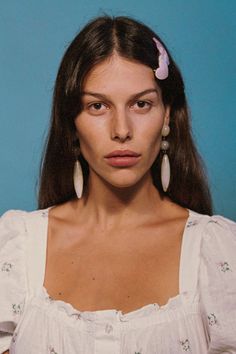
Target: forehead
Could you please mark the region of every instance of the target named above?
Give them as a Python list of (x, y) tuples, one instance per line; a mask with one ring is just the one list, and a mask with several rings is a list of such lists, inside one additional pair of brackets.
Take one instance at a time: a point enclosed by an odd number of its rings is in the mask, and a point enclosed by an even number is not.
[(153, 70), (149, 67), (143, 64), (133, 61), (127, 59), (122, 57), (117, 54), (113, 54), (113, 55), (104, 61), (96, 65), (88, 74), (84, 81), (83, 90), (90, 91), (95, 91), (101, 93), (107, 93), (111, 94), (118, 91), (128, 93), (140, 92), (149, 89), (158, 89), (155, 79)]

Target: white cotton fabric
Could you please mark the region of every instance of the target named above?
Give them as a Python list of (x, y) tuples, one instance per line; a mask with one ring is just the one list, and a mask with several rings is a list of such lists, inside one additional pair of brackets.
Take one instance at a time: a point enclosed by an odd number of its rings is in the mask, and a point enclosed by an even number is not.
[(236, 223), (219, 216), (208, 217), (189, 210), (189, 217), (185, 226), (182, 245), (179, 280), (180, 284), (180, 295), (170, 299), (166, 305), (150, 304), (126, 314), (114, 309), (95, 311), (77, 311), (70, 304), (50, 298), (43, 286), (46, 256), (48, 209), (31, 212), (11, 211), (4, 214), (0, 220), (0, 354), (10, 348), (10, 354), (168, 354), (189, 352), (197, 354), (236, 353)]

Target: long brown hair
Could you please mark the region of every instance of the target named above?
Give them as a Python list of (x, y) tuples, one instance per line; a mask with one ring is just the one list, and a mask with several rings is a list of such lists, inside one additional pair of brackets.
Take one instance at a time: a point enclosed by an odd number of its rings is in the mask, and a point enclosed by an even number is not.
[[(126, 17), (117, 17), (103, 16), (97, 18), (86, 25), (82, 31), (76, 36), (66, 51), (61, 63), (56, 80), (54, 92), (51, 119), (51, 125), (46, 144), (45, 152), (41, 166), (40, 185), (38, 203), (40, 209), (65, 202), (75, 197), (75, 193), (73, 185), (73, 168), (76, 157), (75, 152), (79, 143), (76, 137), (74, 121), (76, 117), (82, 110), (81, 97), (82, 88), (85, 77), (94, 66), (108, 58), (115, 51), (121, 56), (130, 60), (138, 62), (148, 66), (154, 70), (157, 66), (158, 51), (153, 40), (154, 36), (161, 42), (168, 52), (170, 60), (168, 79), (162, 80), (156, 79), (156, 83), (160, 87), (164, 104), (170, 106), (170, 124), (171, 132), (168, 138), (171, 147), (168, 152), (171, 165), (171, 179), (167, 194), (163, 191), (160, 179), (160, 168), (161, 154), (158, 155), (151, 169), (154, 184), (162, 195), (166, 194), (173, 201), (182, 206), (204, 214), (212, 214), (211, 198), (201, 159), (193, 142), (183, 80), (179, 70), (169, 52), (157, 34), (145, 25), (133, 19)], [(82, 167), (86, 186), (89, 174), (89, 166), (81, 154), (79, 157)]]

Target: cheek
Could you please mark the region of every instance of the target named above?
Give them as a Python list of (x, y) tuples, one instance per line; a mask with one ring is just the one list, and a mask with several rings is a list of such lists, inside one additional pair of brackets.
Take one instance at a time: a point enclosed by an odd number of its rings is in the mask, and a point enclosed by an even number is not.
[(150, 140), (149, 149), (148, 148), (148, 153), (152, 162), (155, 160), (158, 155), (160, 151), (161, 139), (161, 134), (156, 134), (152, 136), (152, 140)]
[[(94, 153), (93, 148), (95, 144), (96, 147), (96, 141), (92, 136), (88, 137), (88, 135), (81, 133), (79, 133), (78, 136), (80, 144), (80, 147), (81, 153), (87, 161), (88, 156)], [(92, 143), (93, 141), (93, 145)]]
[(95, 152), (99, 150), (99, 143), (100, 145), (102, 140), (101, 137), (102, 135), (96, 127), (91, 124), (84, 124), (84, 120), (82, 118), (79, 122), (80, 117), (79, 116), (75, 122), (75, 125), (77, 133), (77, 136), (79, 140), (80, 144), (81, 153), (86, 160), (89, 160), (89, 156), (94, 155), (97, 153)]
[(145, 143), (147, 150), (148, 148), (148, 153), (153, 154), (157, 154), (159, 151), (162, 138), (162, 130), (163, 122), (161, 121), (157, 121), (159, 122), (155, 122), (149, 128), (144, 131), (143, 130), (142, 136)]

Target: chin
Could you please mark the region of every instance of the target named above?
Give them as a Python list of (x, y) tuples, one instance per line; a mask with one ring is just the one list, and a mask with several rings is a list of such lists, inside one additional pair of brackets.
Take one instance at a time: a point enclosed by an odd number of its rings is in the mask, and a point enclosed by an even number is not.
[(143, 180), (143, 176), (126, 176), (128, 177), (122, 176), (123, 177), (119, 176), (121, 177), (117, 178), (106, 180), (107, 183), (116, 188), (120, 189), (124, 189), (131, 188), (137, 186), (137, 184)]
[(147, 171), (141, 172), (139, 168), (138, 172), (136, 168), (136, 170), (121, 169), (112, 172), (104, 173), (104, 171), (102, 171), (103, 173), (96, 171), (97, 172), (94, 171), (97, 176), (98, 177), (103, 180), (104, 183), (109, 187), (113, 187), (118, 189), (122, 189), (131, 188), (135, 186), (144, 179), (148, 175)]
[(112, 183), (111, 185), (116, 188), (121, 189), (126, 189), (134, 187), (136, 184), (137, 183), (122, 183), (124, 184), (118, 183)]

